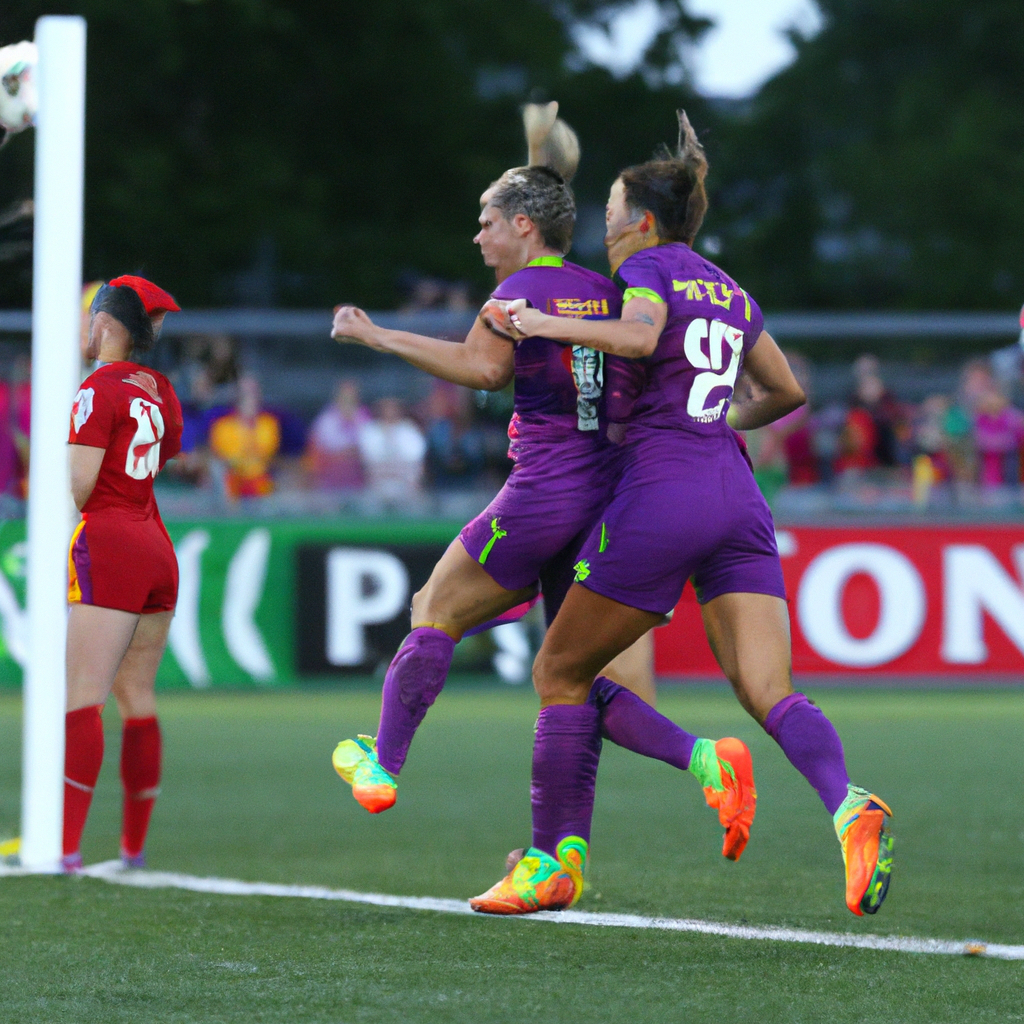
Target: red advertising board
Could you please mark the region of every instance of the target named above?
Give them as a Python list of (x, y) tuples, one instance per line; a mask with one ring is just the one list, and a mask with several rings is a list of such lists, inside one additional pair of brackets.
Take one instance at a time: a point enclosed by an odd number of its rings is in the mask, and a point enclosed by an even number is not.
[[(939, 526), (878, 528), (778, 528), (777, 534), (789, 601), (795, 673), (815, 675), (862, 674), (881, 676), (918, 676), (1024, 678), (1024, 526), (974, 527)], [(662, 676), (704, 677), (721, 675), (704, 635), (699, 606), (689, 585), (670, 624), (655, 631), (655, 670)]]

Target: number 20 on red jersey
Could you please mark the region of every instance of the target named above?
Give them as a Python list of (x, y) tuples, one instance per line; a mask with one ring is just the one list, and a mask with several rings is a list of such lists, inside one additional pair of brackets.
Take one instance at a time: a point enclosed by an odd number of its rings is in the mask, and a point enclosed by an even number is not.
[(160, 443), (165, 431), (164, 421), (160, 410), (156, 405), (141, 398), (133, 398), (129, 410), (131, 417), (136, 421), (137, 428), (128, 448), (125, 469), (126, 474), (133, 479), (143, 480), (149, 477), (155, 477), (160, 467)]

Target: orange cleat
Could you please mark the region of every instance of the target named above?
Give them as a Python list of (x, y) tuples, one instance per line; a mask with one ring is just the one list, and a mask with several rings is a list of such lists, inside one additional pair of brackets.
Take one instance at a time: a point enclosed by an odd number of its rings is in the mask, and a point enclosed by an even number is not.
[(332, 756), (332, 763), (339, 776), (351, 785), (354, 799), (372, 814), (380, 813), (394, 805), (397, 795), (397, 785), (394, 780), (380, 765), (377, 759), (376, 743), (373, 737), (360, 735), (357, 739), (340, 741)]
[(571, 908), (578, 900), (584, 888), (583, 878), (587, 856), (588, 845), (581, 837), (571, 836), (563, 839), (558, 845), (556, 858), (536, 848), (528, 849), (507, 875), (482, 895), (470, 900), (470, 907), (477, 912), (501, 915), (527, 914), (545, 910), (557, 911)]
[(854, 915), (875, 914), (886, 898), (891, 877), (894, 840), (887, 827), (887, 818), (892, 816), (891, 810), (879, 797), (851, 784), (848, 788), (848, 795), (834, 816), (835, 829), (841, 844), (846, 874), (846, 905)]
[(694, 747), (689, 770), (701, 781), (708, 806), (718, 810), (720, 823), (726, 830), (723, 843), (723, 856), (734, 861), (739, 859), (747, 844), (755, 814), (757, 797), (750, 751), (740, 739), (729, 737), (714, 742), (707, 739), (698, 739)]

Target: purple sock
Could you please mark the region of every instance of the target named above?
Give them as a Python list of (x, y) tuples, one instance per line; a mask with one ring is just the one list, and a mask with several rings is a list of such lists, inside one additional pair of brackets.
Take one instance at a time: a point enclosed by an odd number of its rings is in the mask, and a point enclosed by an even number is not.
[(386, 674), (383, 689), (381, 714), (377, 738), (378, 760), (387, 771), (396, 774), (401, 770), (416, 730), (443, 687), (452, 659), (455, 641), (443, 631), (432, 627), (419, 627), (412, 630), (393, 659)]
[(570, 835), (580, 836), (589, 843), (597, 772), (601, 746), (599, 712), (593, 704), (577, 705), (553, 705), (542, 709), (538, 718), (534, 742), (531, 797), (533, 816), (533, 846), (555, 856), (559, 841)]
[(842, 743), (834, 727), (820, 709), (809, 701), (802, 693), (793, 693), (782, 700), (771, 709), (764, 724), (765, 731), (778, 743), (789, 760), (816, 790), (830, 814), (834, 814), (846, 796), (849, 779), (846, 770)]
[(604, 676), (597, 676), (587, 700), (600, 710), (602, 735), (622, 747), (647, 757), (661, 760), (683, 771), (688, 769), (693, 748), (697, 738), (658, 712), (635, 694)]

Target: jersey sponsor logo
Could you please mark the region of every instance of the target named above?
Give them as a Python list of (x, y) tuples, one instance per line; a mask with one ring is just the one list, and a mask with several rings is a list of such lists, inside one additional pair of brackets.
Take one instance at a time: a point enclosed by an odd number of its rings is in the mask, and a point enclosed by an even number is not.
[[(693, 368), (704, 371), (696, 375), (691, 385), (687, 403), (687, 414), (697, 422), (708, 423), (718, 420), (724, 411), (726, 402), (731, 398), (743, 353), (743, 333), (740, 329), (717, 320), (697, 318), (688, 325), (684, 339), (684, 355)], [(712, 407), (705, 408), (712, 390), (728, 389)], [(730, 349), (728, 365), (723, 367), (726, 348)]]
[(160, 442), (164, 435), (165, 428), (162, 414), (157, 406), (140, 398), (134, 398), (131, 403), (129, 413), (138, 426), (128, 448), (125, 469), (126, 474), (133, 479), (142, 480), (156, 476), (160, 466)]
[(143, 371), (137, 371), (132, 373), (129, 377), (122, 380), (123, 383), (134, 385), (145, 391), (152, 399), (158, 403), (163, 404), (162, 399), (159, 394), (156, 380), (152, 375)]
[(88, 420), (92, 413), (95, 392), (93, 388), (81, 388), (75, 398), (72, 409), (72, 419), (76, 434)]
[(575, 318), (600, 318), (609, 316), (609, 307), (606, 299), (550, 298), (547, 301), (547, 313), (551, 315)]
[(591, 570), (589, 561), (585, 559), (581, 559), (573, 567), (575, 571), (574, 582), (583, 582), (590, 576)]
[(581, 431), (594, 431), (599, 429), (598, 406), (603, 389), (604, 353), (582, 346), (572, 346), (571, 370), (578, 394), (577, 403), (577, 428)]
[(752, 315), (750, 296), (741, 288), (731, 288), (723, 282), (711, 282), (699, 279), (685, 281), (673, 280), (673, 290), (677, 292), (683, 291), (687, 300), (697, 301), (708, 300), (714, 305), (727, 309), (731, 309), (733, 299), (737, 296), (743, 300), (745, 319), (750, 323)]

